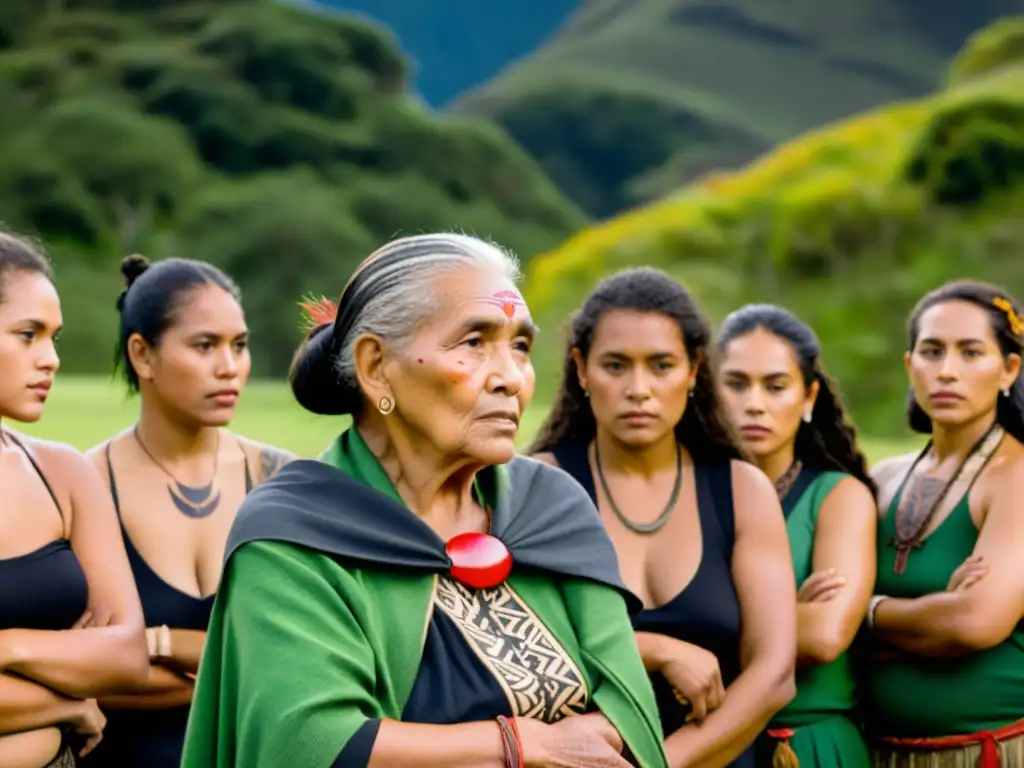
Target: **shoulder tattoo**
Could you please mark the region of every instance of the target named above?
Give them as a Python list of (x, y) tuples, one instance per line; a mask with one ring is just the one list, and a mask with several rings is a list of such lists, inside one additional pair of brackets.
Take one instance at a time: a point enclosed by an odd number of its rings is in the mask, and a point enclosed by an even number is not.
[(280, 450), (269, 446), (261, 446), (259, 453), (259, 460), (261, 481), (264, 481), (272, 477), (285, 465), (292, 460), (292, 456), (286, 452)]

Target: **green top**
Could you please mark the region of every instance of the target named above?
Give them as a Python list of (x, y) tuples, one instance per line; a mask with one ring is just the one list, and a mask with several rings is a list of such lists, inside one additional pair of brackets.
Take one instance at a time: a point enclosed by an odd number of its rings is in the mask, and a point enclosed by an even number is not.
[[(798, 668), (796, 675), (796, 697), (776, 715), (775, 724), (794, 728), (812, 723), (827, 715), (847, 712), (854, 707), (854, 670), (848, 651), (829, 663)], [(827, 471), (818, 475), (801, 495), (787, 519), (787, 528), (797, 587), (813, 573), (813, 551), (818, 514), (824, 501), (838, 483), (851, 476), (841, 472)]]
[[(970, 734), (1015, 722), (1024, 716), (1024, 624), (1019, 624), (1014, 632), (998, 646), (958, 658), (944, 659), (902, 654), (895, 659), (874, 663), (867, 668), (864, 678), (865, 697), (869, 705), (868, 715), (882, 735), (894, 737), (932, 737)], [(902, 485), (879, 528), (877, 593), (899, 598), (913, 598), (944, 591), (953, 573), (973, 552), (979, 533), (970, 515), (968, 493), (963, 497), (945, 520), (925, 539), (924, 546), (911, 551), (902, 574), (894, 573), (896, 549), (889, 544), (896, 536), (895, 524), (896, 512), (902, 492)]]
[[(328, 768), (368, 718), (400, 719), (419, 669), (437, 578), (436, 573), (381, 567), (361, 567), (318, 550), (279, 540), (250, 540), (228, 550), (223, 579), (213, 609), (187, 731), (182, 768), (277, 768), (290, 765), (305, 768)], [(634, 640), (623, 596), (610, 586), (587, 579), (514, 572), (508, 583), (532, 609), (582, 671), (593, 703), (614, 724), (643, 768), (667, 768), (655, 701)], [(294, 462), (248, 497), (239, 517), (256, 517), (260, 503), (286, 516), (296, 494), (316, 483), (316, 462)], [(339, 440), (320, 459), (395, 501), (401, 498), (354, 429), (347, 440)], [(373, 510), (355, 510), (352, 494), (332, 497), (332, 509), (319, 511), (325, 519), (338, 514), (378, 514)]]

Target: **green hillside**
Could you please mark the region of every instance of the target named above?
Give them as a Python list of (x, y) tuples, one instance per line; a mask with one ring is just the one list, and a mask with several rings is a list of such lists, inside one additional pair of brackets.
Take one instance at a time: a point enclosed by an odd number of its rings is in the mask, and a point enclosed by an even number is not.
[(56, 260), (67, 325), (62, 354), (66, 369), (88, 373), (105, 370), (113, 348), (119, 259), (137, 250), (156, 258), (180, 254), (223, 265), (242, 285), (252, 329), (257, 373), (283, 375), (298, 337), (297, 300), (308, 291), (335, 294), (357, 262), (372, 248), (398, 234), (450, 228), (491, 237), (526, 257), (557, 244), (583, 223), (582, 213), (549, 182), (537, 164), (489, 121), (433, 115), (409, 97), (407, 63), (384, 28), (265, 0), (66, 0), (48, 3), (13, 0), (0, 5), (0, 219), (16, 230), (38, 233), (47, 241)]
[(844, 3), (824, 3), (813, 0), (587, 0), (551, 42), (486, 85), (457, 100), (453, 108), (460, 112), (495, 117), (545, 168), (561, 189), (595, 216), (604, 216), (657, 197), (708, 170), (736, 166), (810, 128), (896, 100), (926, 94), (939, 85), (939, 75), (968, 34), (1001, 16), (1024, 11), (1021, 0), (860, 0)]
[[(711, 174), (670, 197), (578, 233), (560, 248), (534, 258), (529, 271), (528, 299), (543, 327), (557, 327), (599, 279), (612, 272), (641, 262), (664, 268), (691, 286), (716, 321), (746, 301), (771, 301), (789, 306), (814, 326), (823, 342), (825, 360), (839, 379), (861, 426), (877, 437), (903, 432), (905, 316), (917, 298), (944, 280), (964, 276), (995, 280), (1024, 299), (1024, 16), (996, 25), (975, 37), (953, 65), (949, 88), (923, 99), (898, 103), (802, 136), (735, 173)], [(554, 380), (563, 350), (546, 349), (537, 364), (544, 382)]]

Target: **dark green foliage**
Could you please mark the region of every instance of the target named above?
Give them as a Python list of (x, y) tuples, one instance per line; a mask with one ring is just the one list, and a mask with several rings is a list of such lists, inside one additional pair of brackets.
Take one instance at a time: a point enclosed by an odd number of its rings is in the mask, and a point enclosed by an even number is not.
[[(345, 19), (267, 0), (202, 1), (100, 0), (14, 1), (0, 12), (0, 219), (15, 229), (41, 235), (54, 246), (69, 330), (89, 318), (89, 328), (69, 332), (80, 350), (109, 349), (108, 326), (96, 320), (97, 305), (113, 317), (120, 257), (139, 250), (156, 259), (174, 254), (204, 258), (226, 267), (243, 287), (254, 334), (254, 363), (259, 374), (283, 375), (298, 337), (298, 300), (308, 291), (335, 295), (356, 263), (372, 249), (395, 235), (426, 230), (465, 230), (493, 238), (526, 258), (561, 241), (584, 222), (581, 213), (554, 189), (535, 163), (497, 128), (479, 120), (440, 118), (419, 108), (407, 94), (407, 63), (386, 31), (363, 21)], [(106, 367), (110, 355), (86, 356), (83, 351), (66, 360), (72, 370), (96, 371)], [(88, 298), (68, 294), (88, 284)]]

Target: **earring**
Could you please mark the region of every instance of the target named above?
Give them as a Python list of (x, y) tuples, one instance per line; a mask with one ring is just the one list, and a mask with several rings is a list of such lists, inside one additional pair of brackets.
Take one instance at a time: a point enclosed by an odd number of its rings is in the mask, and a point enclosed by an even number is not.
[(809, 411), (803, 414), (803, 421), (808, 424), (812, 422), (812, 413)]
[(383, 415), (388, 415), (394, 410), (394, 403), (392, 399), (386, 396), (380, 398), (378, 405), (378, 410)]
[(692, 387), (688, 390), (688, 397), (691, 398), (694, 396), (695, 387), (696, 386)]
[(1010, 396), (1010, 388), (1006, 388), (1002, 390), (1002, 395), (1007, 398), (1011, 397)]
[(590, 393), (588, 389), (585, 389), (584, 392), (585, 398), (590, 398)]

